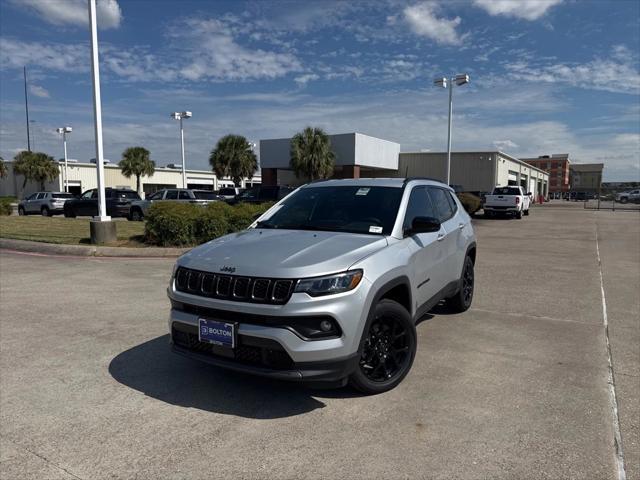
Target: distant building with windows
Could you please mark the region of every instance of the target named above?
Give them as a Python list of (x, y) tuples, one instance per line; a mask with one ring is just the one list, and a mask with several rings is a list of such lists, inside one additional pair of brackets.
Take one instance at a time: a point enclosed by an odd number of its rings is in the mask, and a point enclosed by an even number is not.
[(529, 164), (549, 173), (549, 193), (554, 194), (558, 193), (562, 194), (571, 190), (570, 173), (570, 162), (568, 154), (554, 154), (552, 155), (545, 155), (535, 158), (523, 158), (522, 160)]
[(571, 164), (571, 186), (573, 191), (581, 191), (593, 193), (597, 193), (601, 191), (604, 163), (591, 163), (589, 164)]

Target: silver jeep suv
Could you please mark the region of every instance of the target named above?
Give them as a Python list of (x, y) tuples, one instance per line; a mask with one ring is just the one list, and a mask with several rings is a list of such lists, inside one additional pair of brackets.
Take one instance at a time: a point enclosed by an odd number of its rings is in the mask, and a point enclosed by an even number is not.
[(168, 290), (172, 308), (169, 321), (173, 350), (180, 354), (237, 371), (328, 386), (351, 384), (364, 393), (378, 393), (391, 389), (401, 382), (412, 366), (417, 347), (416, 322), (443, 299), (453, 312), (468, 310), (473, 299), (476, 244), (471, 220), (450, 187), (430, 179), (362, 179), (321, 181), (305, 185), (278, 202), (246, 230), (219, 238), (191, 250), (177, 260)]

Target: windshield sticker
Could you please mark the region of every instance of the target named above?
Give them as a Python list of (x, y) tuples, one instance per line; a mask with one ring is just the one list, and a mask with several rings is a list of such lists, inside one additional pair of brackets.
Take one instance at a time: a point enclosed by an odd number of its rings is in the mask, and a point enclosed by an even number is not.
[(382, 227), (378, 226), (370, 226), (369, 229), (369, 233), (382, 233), (383, 229)]
[(356, 193), (355, 195), (358, 196), (363, 196), (368, 194), (370, 190), (370, 188), (359, 188)]

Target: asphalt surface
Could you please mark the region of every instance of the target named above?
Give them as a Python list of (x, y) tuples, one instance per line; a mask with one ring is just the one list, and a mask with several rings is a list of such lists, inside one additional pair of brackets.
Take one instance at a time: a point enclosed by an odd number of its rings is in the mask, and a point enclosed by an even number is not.
[(479, 247), (473, 309), (459, 316), (437, 310), (418, 325), (419, 350), (411, 373), (398, 388), (380, 396), (362, 397), (349, 390), (320, 391), (226, 372), (173, 355), (168, 351), (166, 287), (173, 260), (56, 257), (0, 251), (0, 478), (150, 478), (394, 478), (618, 479), (607, 348), (600, 279), (602, 273), (626, 473), (629, 479), (640, 479), (640, 324), (640, 214), (539, 207), (522, 220), (476, 220)]

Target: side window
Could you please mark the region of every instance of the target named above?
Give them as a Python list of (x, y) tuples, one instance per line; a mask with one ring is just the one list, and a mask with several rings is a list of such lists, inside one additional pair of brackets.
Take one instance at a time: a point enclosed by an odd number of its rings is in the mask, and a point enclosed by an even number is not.
[(431, 199), (427, 193), (427, 188), (424, 186), (418, 186), (413, 188), (410, 195), (403, 225), (403, 229), (407, 229), (411, 227), (413, 219), (416, 217), (431, 217), (438, 218), (433, 206)]
[(182, 200), (190, 200), (191, 198), (188, 192), (186, 191), (179, 191), (179, 199)]
[(240, 194), (240, 198), (244, 200), (253, 200), (258, 198), (258, 189), (252, 189), (244, 192)]
[(176, 200), (178, 197), (178, 191), (176, 190), (168, 190), (165, 197), (165, 200)]
[(89, 190), (85, 192), (84, 192), (81, 198), (87, 200), (85, 199), (90, 199), (92, 195), (94, 192), (93, 190)]
[(433, 187), (428, 188), (429, 194), (434, 206), (437, 213), (437, 217), (440, 221), (442, 223), (448, 220), (453, 216), (454, 212), (447, 198), (448, 192), (444, 189)]
[(44, 199), (46, 197), (46, 193), (42, 192), (40, 193), (38, 193), (37, 199), (40, 200), (40, 199)]
[(277, 193), (278, 187), (260, 187), (259, 190), (258, 198), (261, 200), (275, 200), (277, 197)]
[[(96, 190), (92, 190), (90, 198), (93, 199), (97, 199), (98, 197), (98, 191)], [(105, 191), (105, 198), (109, 196), (109, 193)]]
[(458, 208), (457, 204), (455, 200), (454, 196), (455, 195), (448, 191), (447, 190), (447, 195), (446, 195), (451, 207), (452, 211), (452, 215), (453, 215), (457, 212)]
[(37, 193), (35, 193), (31, 195), (26, 198), (25, 200), (29, 201), (34, 200), (36, 199), (37, 195)]
[(148, 198), (148, 200), (158, 200), (162, 199), (162, 194), (163, 196), (164, 191), (160, 191), (155, 193)]

